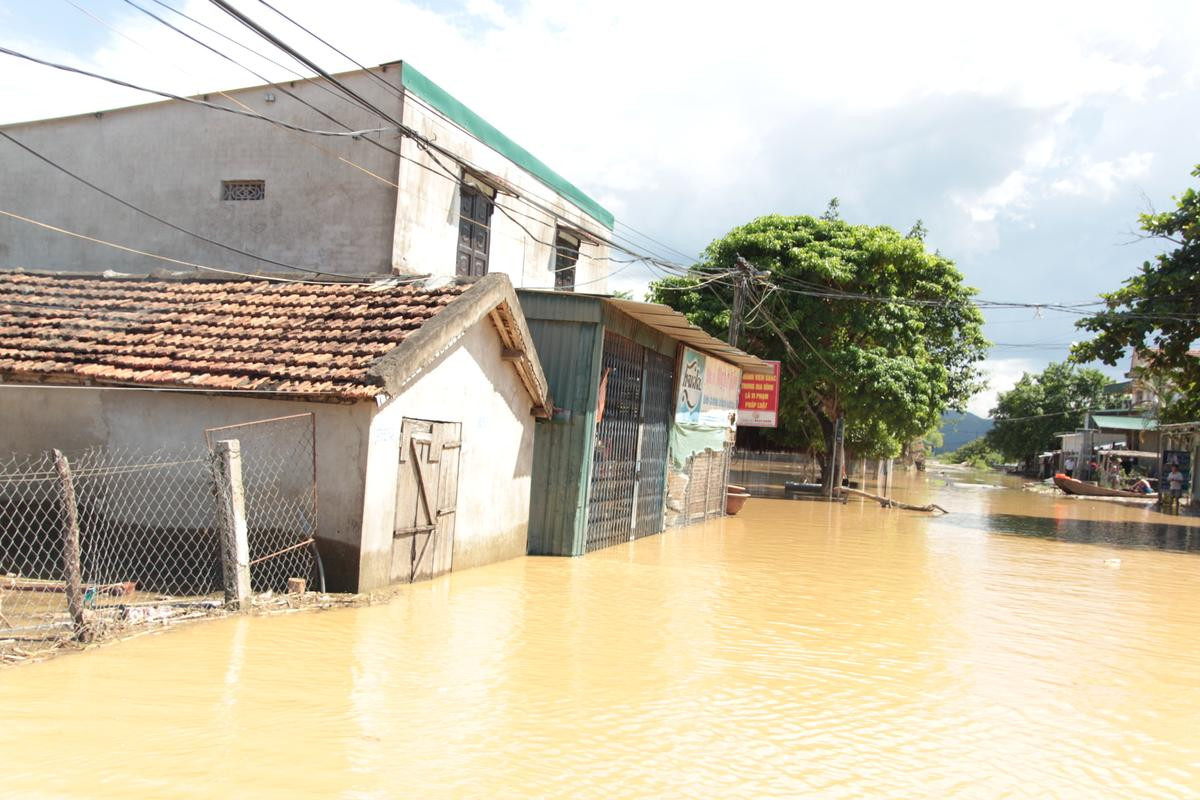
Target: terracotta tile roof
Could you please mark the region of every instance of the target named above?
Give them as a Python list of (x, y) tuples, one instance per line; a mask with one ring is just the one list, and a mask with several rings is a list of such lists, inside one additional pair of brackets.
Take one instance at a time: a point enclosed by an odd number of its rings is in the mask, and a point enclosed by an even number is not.
[(371, 398), (382, 390), (382, 380), (368, 371), (375, 362), (470, 287), (457, 285), (431, 289), (395, 285), (282, 283), (264, 280), (189, 280), (53, 276), (0, 272), (0, 375), (15, 381), (85, 382), (187, 387), (205, 390), (258, 390), (301, 395), (318, 394), (357, 398)]

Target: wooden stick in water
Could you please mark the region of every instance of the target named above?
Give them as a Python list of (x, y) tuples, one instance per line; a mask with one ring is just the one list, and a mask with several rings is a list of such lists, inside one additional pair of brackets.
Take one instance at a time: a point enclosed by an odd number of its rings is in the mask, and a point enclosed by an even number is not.
[(861, 490), (844, 487), (838, 487), (842, 493), (854, 495), (874, 500), (880, 503), (881, 507), (887, 508), (894, 507), (909, 510), (927, 512), (931, 512), (938, 511), (944, 514), (950, 513), (939, 505), (931, 504), (920, 506), (905, 503)]

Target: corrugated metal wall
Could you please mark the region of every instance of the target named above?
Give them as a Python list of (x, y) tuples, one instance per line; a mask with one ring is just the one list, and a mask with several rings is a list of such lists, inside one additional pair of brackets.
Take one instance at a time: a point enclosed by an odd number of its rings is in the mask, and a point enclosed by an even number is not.
[(653, 406), (665, 404), (665, 410), (647, 415), (638, 458), (641, 468), (637, 497), (636, 537), (661, 531), (667, 434), (674, 400), (674, 367), (679, 345), (678, 340), (651, 328), (603, 302), (600, 298), (579, 294), (517, 290), (556, 408), (555, 419), (538, 423), (534, 450), (529, 529), (529, 554), (581, 556), (586, 550), (589, 492), (592, 482), (596, 442), (595, 415), (606, 332), (617, 334), (645, 348)]
[(529, 318), (527, 322), (556, 407), (555, 419), (537, 422), (532, 475), (528, 553), (538, 555), (581, 555), (584, 551), (587, 500), (594, 444), (595, 413), (604, 330), (597, 322), (537, 319)]

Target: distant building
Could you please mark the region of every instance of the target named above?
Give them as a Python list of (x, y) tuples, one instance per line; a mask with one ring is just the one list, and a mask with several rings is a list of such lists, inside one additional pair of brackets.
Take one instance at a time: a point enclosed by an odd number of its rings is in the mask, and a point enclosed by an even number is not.
[[(385, 119), (346, 98), (320, 78), (206, 94), (197, 99), (315, 130), (344, 131), (317, 108), (355, 131), (385, 129), (352, 138), (321, 136), (289, 130), (265, 121), (173, 100), (126, 108), (4, 126), (0, 130), (119, 198), (199, 235), (253, 254), (248, 257), (163, 225), (91, 189), (8, 141), (0, 139), (0, 209), (91, 237), (186, 262), (246, 272), (280, 270), (271, 261), (347, 274), (508, 275), (514, 286), (606, 292), (612, 214), (408, 64), (397, 62), (335, 76), (345, 87), (432, 143), (426, 147)], [(188, 269), (0, 216), (0, 269), (153, 271), (161, 268)]]
[[(1164, 403), (1170, 402), (1178, 394), (1178, 390), (1167, 379), (1155, 374), (1152, 368), (1153, 357), (1142, 357), (1136, 350), (1132, 352), (1130, 370), (1125, 374), (1130, 380), (1131, 403), (1134, 408), (1146, 410), (1152, 413), (1157, 413), (1158, 408)], [(1192, 350), (1186, 355), (1200, 359), (1200, 350)]]

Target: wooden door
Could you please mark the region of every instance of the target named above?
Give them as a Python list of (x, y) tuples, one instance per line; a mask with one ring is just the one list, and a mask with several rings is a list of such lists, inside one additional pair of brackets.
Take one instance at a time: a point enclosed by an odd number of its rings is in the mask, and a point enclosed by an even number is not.
[(431, 578), (451, 570), (452, 562), (461, 433), (461, 423), (438, 422), (405, 418), (402, 423), (391, 573), (391, 582), (410, 582)]

